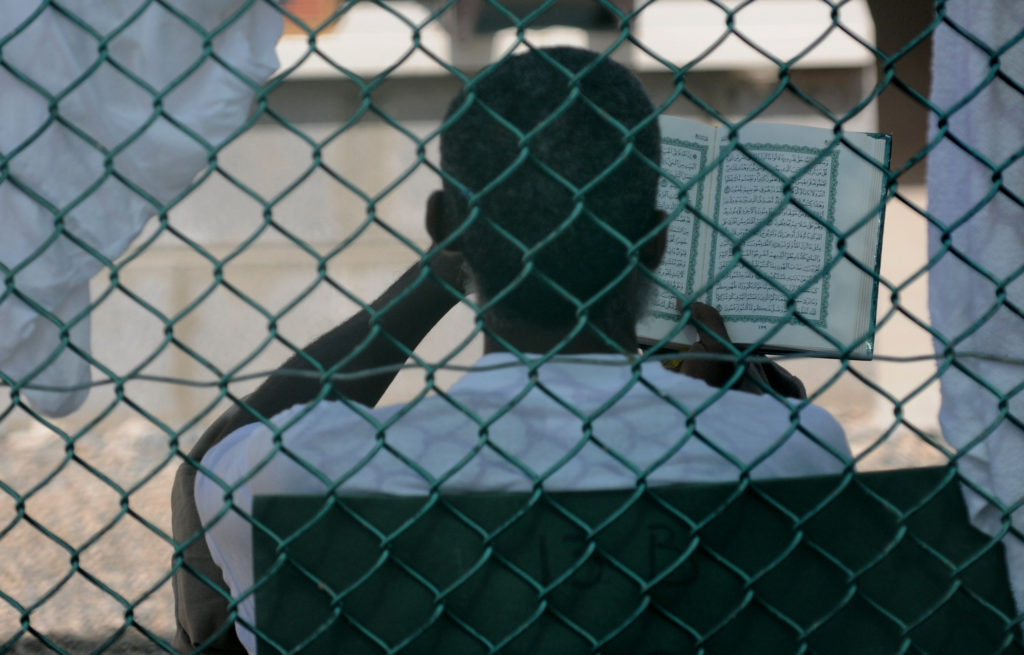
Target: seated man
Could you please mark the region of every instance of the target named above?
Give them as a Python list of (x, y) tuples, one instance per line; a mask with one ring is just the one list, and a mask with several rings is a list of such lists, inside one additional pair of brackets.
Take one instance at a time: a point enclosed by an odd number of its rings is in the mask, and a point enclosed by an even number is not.
[[(635, 324), (649, 296), (650, 277), (665, 250), (665, 217), (654, 210), (660, 146), (655, 110), (637, 79), (622, 66), (585, 51), (561, 48), (513, 56), (477, 79), (451, 103), (441, 139), (444, 189), (428, 199), (425, 222), (436, 247), (366, 310), (319, 339), (290, 361), (242, 404), (211, 426), (191, 455), (204, 472), (183, 464), (175, 485), (175, 538), (187, 546), (174, 582), (179, 623), (178, 647), (184, 650), (210, 643), (225, 652), (238, 651), (225, 598), (209, 585), (223, 583), (238, 607), (237, 635), (247, 650), (255, 653), (252, 595), (251, 526), (247, 519), (254, 494), (326, 493), (329, 487), (354, 492), (425, 494), (432, 490), (528, 490), (540, 483), (547, 490), (630, 488), (641, 478), (656, 484), (831, 473), (846, 469), (851, 457), (841, 428), (825, 410), (778, 397), (712, 387), (732, 379), (736, 364), (685, 362), (681, 376), (637, 355)], [(476, 291), (486, 353), (474, 368), (449, 390), (408, 405), (373, 408), (395, 374), (378, 371), (405, 361), (407, 353), (458, 300), (464, 283)], [(712, 332), (725, 335), (715, 311), (690, 302), (685, 308)], [(375, 372), (351, 377), (289, 375), (295, 371)], [(695, 350), (724, 350), (715, 336), (705, 330)]]

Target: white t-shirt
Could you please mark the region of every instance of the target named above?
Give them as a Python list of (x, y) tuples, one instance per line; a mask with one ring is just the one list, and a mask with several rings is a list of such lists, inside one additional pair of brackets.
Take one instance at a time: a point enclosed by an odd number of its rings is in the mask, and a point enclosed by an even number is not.
[[(349, 492), (379, 492), (403, 495), (425, 494), (435, 485), (446, 491), (482, 490), (501, 491), (529, 490), (537, 478), (550, 490), (629, 488), (644, 474), (653, 483), (735, 480), (746, 466), (755, 478), (787, 477), (841, 472), (853, 458), (840, 425), (825, 410), (809, 404), (797, 412), (800, 402), (713, 388), (701, 381), (663, 369), (657, 362), (633, 368), (624, 356), (557, 357), (537, 368), (534, 375), (510, 353), (488, 354), (448, 391), (408, 404), (375, 409), (336, 401), (293, 407), (272, 419), (283, 431), (280, 441), (289, 454), (277, 452), (272, 431), (260, 423), (237, 429), (206, 454), (201, 463), (220, 483), (201, 473), (196, 478), (195, 496), (200, 518), (211, 527), (205, 536), (214, 560), (220, 566), (232, 595), (239, 597), (253, 586), (251, 525), (246, 519), (254, 494), (319, 494), (328, 487), (314, 470), (330, 481), (346, 478), (338, 489)], [(238, 605), (241, 619), (254, 622), (254, 603), (250, 594)], [(231, 492), (233, 508), (224, 513), (226, 489), (254, 471), (258, 472)], [(255, 653), (255, 637), (239, 624), (239, 638), (250, 653)]]

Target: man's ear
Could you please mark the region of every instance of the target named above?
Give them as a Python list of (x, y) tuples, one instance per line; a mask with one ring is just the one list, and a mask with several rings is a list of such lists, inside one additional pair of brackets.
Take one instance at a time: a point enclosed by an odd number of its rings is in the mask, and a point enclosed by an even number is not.
[[(667, 247), (668, 226), (666, 225), (659, 229), (656, 235), (642, 246), (639, 254), (641, 263), (647, 268), (652, 271), (659, 267)], [(651, 220), (652, 225), (661, 225), (665, 222), (666, 216), (665, 212), (660, 210), (654, 210)]]
[(429, 197), (427, 201), (425, 222), (428, 233), (435, 245), (444, 243), (444, 250), (456, 252), (460, 251), (460, 244), (457, 238), (453, 239), (447, 243), (452, 231), (452, 222), (448, 220), (445, 211), (444, 194), (443, 190), (435, 190)]

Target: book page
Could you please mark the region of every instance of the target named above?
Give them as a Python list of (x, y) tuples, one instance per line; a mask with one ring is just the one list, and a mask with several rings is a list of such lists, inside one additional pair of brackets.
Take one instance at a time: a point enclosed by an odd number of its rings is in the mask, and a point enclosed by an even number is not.
[[(826, 325), (831, 273), (818, 274), (824, 269), (834, 235), (826, 226), (835, 222), (838, 150), (815, 163), (823, 149), (813, 147), (763, 143), (750, 143), (745, 145), (751, 156), (737, 150), (727, 157), (718, 171), (720, 188), (715, 214), (716, 230), (712, 231), (710, 274), (715, 281), (712, 291), (712, 303), (728, 321), (761, 322), (785, 316), (789, 296), (795, 297), (797, 310), (805, 318), (821, 326)], [(790, 200), (785, 200), (783, 179), (795, 179)], [(738, 244), (742, 254), (742, 262), (733, 251)]]
[[(870, 317), (872, 279), (849, 260), (856, 260), (867, 270), (875, 269), (878, 237), (878, 207), (881, 197), (881, 172), (844, 144), (833, 146), (834, 136), (831, 130), (771, 124), (751, 124), (741, 128), (740, 139), (750, 156), (736, 150), (727, 156), (719, 172), (720, 188), (714, 215), (720, 230), (712, 230), (708, 273), (714, 281), (711, 304), (721, 310), (732, 339), (738, 343), (767, 343), (774, 347), (829, 351), (836, 348), (823, 333), (845, 344), (855, 340)], [(868, 135), (849, 133), (843, 137), (878, 162), (883, 158), (884, 144)], [(795, 309), (804, 320), (786, 317), (788, 296), (795, 299)], [(784, 200), (785, 179), (793, 181), (790, 201)], [(748, 267), (732, 252), (737, 244)], [(839, 235), (844, 239), (844, 252), (838, 251)], [(721, 149), (729, 148), (724, 137)]]
[[(666, 174), (660, 179), (657, 192), (656, 207), (671, 219), (668, 229), (667, 248), (656, 275), (680, 294), (691, 295), (704, 267), (698, 264), (701, 230), (697, 228), (701, 221), (690, 208), (696, 208), (707, 217), (712, 197), (710, 186), (713, 182), (708, 166), (715, 150), (714, 127), (682, 118), (662, 116), (659, 120), (662, 133), (662, 156), (661, 167)], [(640, 333), (664, 333), (675, 325), (680, 315), (676, 308), (676, 294), (659, 286), (654, 293), (648, 314), (641, 323)], [(686, 203), (679, 202), (685, 193)]]

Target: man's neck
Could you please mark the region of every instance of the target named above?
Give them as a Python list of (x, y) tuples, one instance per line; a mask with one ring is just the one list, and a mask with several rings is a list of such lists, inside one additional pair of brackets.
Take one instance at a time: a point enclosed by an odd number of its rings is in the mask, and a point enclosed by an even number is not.
[(513, 350), (525, 353), (544, 353), (555, 352), (563, 354), (612, 353), (619, 354), (636, 352), (637, 345), (634, 325), (621, 325), (597, 328), (589, 325), (575, 331), (573, 326), (556, 328), (545, 327), (514, 320), (503, 320), (499, 330), (488, 324), (485, 332), (484, 349), (485, 353), (509, 351)]

